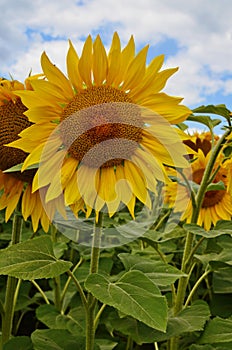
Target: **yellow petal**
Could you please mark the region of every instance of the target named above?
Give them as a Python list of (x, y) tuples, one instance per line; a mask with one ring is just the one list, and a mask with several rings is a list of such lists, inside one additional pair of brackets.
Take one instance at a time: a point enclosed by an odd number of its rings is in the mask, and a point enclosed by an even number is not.
[(136, 201), (136, 197), (134, 196), (132, 196), (131, 200), (126, 204), (131, 215), (133, 219), (135, 219), (134, 210)]
[(33, 179), (33, 183), (32, 190), (33, 192), (39, 189), (40, 188), (45, 186), (51, 183), (52, 180), (55, 175), (59, 170), (61, 168), (62, 164), (67, 152), (64, 150), (60, 150), (62, 151), (57, 152), (50, 160), (41, 164), (39, 169), (36, 173)]
[(140, 103), (144, 106), (151, 109), (151, 110), (155, 111), (155, 113), (159, 114), (165, 118), (169, 123), (173, 124), (177, 124), (184, 121), (191, 113), (191, 111), (186, 106), (182, 105), (164, 105), (166, 104), (161, 105), (157, 105), (154, 100), (149, 102), (146, 102)]
[(118, 166), (117, 166), (115, 171), (116, 181), (115, 189), (118, 196), (120, 200), (121, 201), (125, 204), (127, 205), (130, 202), (133, 195), (132, 191), (132, 187), (129, 182), (126, 178), (124, 170), (124, 166), (120, 166), (122, 165)]
[[(66, 99), (61, 88), (53, 83), (49, 81), (43, 80), (35, 80), (33, 81), (32, 82), (32, 86), (35, 92), (39, 94), (39, 96), (45, 100), (47, 100), (52, 101), (56, 103), (63, 102), (66, 100), (68, 101), (67, 97)], [(70, 97), (72, 97), (73, 94), (72, 93)]]
[(122, 50), (121, 55), (120, 64), (120, 68), (118, 72), (118, 76), (116, 77), (114, 82), (116, 86), (123, 82), (127, 69), (130, 63), (133, 59), (135, 54), (135, 45), (133, 36), (132, 35), (128, 43), (124, 49)]
[(23, 194), (22, 199), (22, 214), (25, 221), (27, 220), (27, 219), (30, 215), (33, 210), (35, 205), (36, 205), (35, 195), (31, 192), (32, 190), (31, 185), (28, 185), (26, 189)]
[(56, 85), (62, 90), (64, 97), (68, 99), (73, 96), (73, 92), (69, 81), (61, 71), (53, 64), (51, 62), (47, 56), (45, 52), (44, 52), (41, 57), (41, 65), (45, 75), (49, 81)]
[(5, 221), (7, 222), (15, 209), (20, 199), (22, 191), (23, 191), (23, 182), (19, 181), (16, 188), (14, 189), (14, 193), (8, 198), (8, 202), (5, 214)]
[(91, 87), (92, 85), (92, 39), (90, 35), (89, 35), (84, 45), (81, 57), (80, 58), (78, 67), (80, 75), (87, 87)]
[(36, 140), (40, 141), (47, 140), (47, 137), (51, 135), (51, 134), (55, 129), (57, 127), (56, 124), (52, 123), (46, 123), (42, 124), (38, 124), (40, 125), (35, 124), (27, 128), (20, 132), (19, 136), (30, 140)]
[(46, 196), (46, 202), (58, 197), (63, 191), (69, 181), (72, 177), (77, 168), (78, 162), (77, 160), (71, 157), (65, 159), (62, 165), (62, 166), (57, 172), (51, 181), (51, 183), (48, 189)]
[(74, 173), (68, 182), (66, 186), (64, 194), (65, 198), (65, 201), (66, 205), (70, 205), (76, 202), (81, 198), (81, 194), (80, 194), (78, 185), (77, 174), (75, 171)]
[(108, 55), (108, 72), (106, 80), (106, 84), (114, 86), (114, 81), (118, 74), (120, 66), (121, 66), (121, 45), (119, 37), (117, 33), (116, 31), (113, 36), (112, 42)]
[(124, 170), (126, 179), (128, 180), (132, 188), (132, 190), (135, 196), (143, 203), (150, 207), (150, 199), (145, 183), (144, 178), (141, 173), (141, 170), (135, 165), (129, 161), (125, 160), (124, 165)]
[(98, 35), (95, 40), (93, 46), (93, 73), (94, 83), (98, 86), (102, 84), (106, 79), (107, 74), (108, 70), (108, 61), (105, 49), (103, 45), (99, 35)]
[(31, 219), (32, 223), (33, 231), (36, 232), (38, 228), (39, 221), (41, 217), (43, 208), (42, 205), (39, 195), (39, 191), (37, 192), (36, 193), (36, 205), (33, 210), (31, 214)]
[(76, 51), (73, 46), (71, 41), (69, 39), (69, 48), (67, 56), (67, 70), (69, 79), (76, 90), (77, 91), (82, 89), (83, 87), (83, 81), (79, 73), (78, 64), (79, 66), (79, 58)]
[(124, 78), (124, 82), (122, 86), (124, 90), (130, 89), (138, 85), (143, 78), (145, 73), (146, 63), (146, 58), (148, 49), (148, 45), (140, 51), (130, 64)]
[(45, 233), (46, 231), (46, 234), (49, 230), (50, 225), (50, 221), (49, 218), (44, 210), (42, 210), (41, 217), (40, 219), (42, 227)]
[(94, 204), (95, 200), (98, 195), (98, 184), (99, 170), (94, 168), (91, 168), (82, 164), (81, 165), (78, 169), (77, 175), (78, 183), (78, 187), (82, 197), (84, 201), (89, 207), (94, 208)]
[(35, 91), (30, 91), (27, 90), (23, 91), (17, 91), (15, 94), (20, 97), (22, 102), (26, 107), (31, 108), (43, 106), (53, 107), (53, 109), (55, 104), (54, 104), (53, 100), (45, 100), (39, 96), (38, 95)]
[(107, 167), (101, 169), (101, 175), (100, 186), (104, 187), (103, 188), (103, 192), (104, 198), (103, 198), (107, 203), (116, 199), (117, 195), (115, 191), (116, 179), (114, 169), (113, 167)]
[(56, 139), (52, 138), (52, 139), (47, 141), (46, 143), (42, 143), (35, 147), (33, 151), (27, 157), (24, 162), (22, 169), (22, 171), (26, 170), (28, 167), (34, 164), (39, 164), (49, 159), (57, 150), (60, 145), (60, 140), (61, 139), (57, 138)]
[(133, 99), (140, 98), (141, 94), (146, 91), (148, 91), (149, 88), (152, 84), (155, 79), (157, 72), (159, 71), (163, 64), (164, 60), (164, 55), (159, 55), (152, 60), (146, 70), (144, 77), (142, 81), (138, 83), (138, 85), (132, 88), (129, 94)]
[(33, 151), (38, 144), (38, 140), (27, 140), (26, 142), (21, 138), (17, 140), (10, 143), (4, 146), (16, 148), (18, 148), (22, 150), (27, 153), (29, 153)]
[(177, 67), (175, 68), (170, 68), (162, 71), (158, 73), (157, 74), (156, 78), (152, 85), (152, 89), (153, 93), (162, 90), (165, 86), (167, 81), (174, 73), (178, 71), (179, 68)]
[[(144, 177), (146, 181), (146, 187), (152, 191), (154, 193), (156, 193), (156, 189), (157, 183), (155, 175), (155, 173), (151, 171), (151, 167), (149, 167), (149, 164), (148, 164), (140, 158), (136, 156), (132, 156), (134, 157), (131, 157), (131, 161), (140, 169), (141, 169)], [(145, 153), (144, 151), (143, 153)]]
[[(25, 112), (24, 113), (28, 118), (31, 122), (39, 124), (47, 123), (47, 122), (56, 120), (61, 118), (60, 117), (61, 107), (57, 106), (56, 108), (49, 106), (51, 107), (46, 106), (46, 107), (41, 106), (39, 107), (31, 108)], [(60, 108), (60, 112), (59, 110)]]

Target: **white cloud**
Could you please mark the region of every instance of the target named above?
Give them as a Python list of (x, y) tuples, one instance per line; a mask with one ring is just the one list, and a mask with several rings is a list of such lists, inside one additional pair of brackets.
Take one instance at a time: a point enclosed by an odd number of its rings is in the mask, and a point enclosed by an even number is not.
[(232, 94), (232, 29), (231, 20), (232, 4), (230, 0), (196, 0), (192, 1), (176, 0), (136, 0), (91, 0), (79, 2), (71, 0), (39, 0), (35, 1), (27, 0), (0, 0), (0, 5), (2, 12), (0, 27), (0, 72), (5, 75), (12, 74), (17, 79), (23, 80), (32, 67), (34, 73), (40, 72), (40, 55), (45, 50), (56, 65), (65, 71), (65, 58), (68, 46), (67, 39), (72, 39), (79, 53), (83, 41), (89, 33), (101, 32), (104, 41), (108, 46), (113, 33), (117, 29), (124, 45), (128, 41), (130, 34), (134, 35), (137, 47), (148, 43), (153, 46), (167, 38), (174, 39), (178, 46), (178, 52), (166, 60), (166, 66), (180, 66), (179, 72), (174, 75), (167, 84), (167, 92), (185, 97), (184, 102), (191, 105), (202, 103), (212, 94), (219, 92), (223, 94)]

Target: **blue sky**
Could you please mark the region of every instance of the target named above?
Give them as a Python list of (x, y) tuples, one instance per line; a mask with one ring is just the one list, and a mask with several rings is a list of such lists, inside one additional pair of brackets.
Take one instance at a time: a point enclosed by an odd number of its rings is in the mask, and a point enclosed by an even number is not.
[(232, 23), (231, 19), (232, 7), (231, 0), (174, 0), (84, 0), (80, 1), (68, 0), (59, 1), (55, 0), (0, 0), (1, 17), (0, 28), (0, 75), (9, 78), (11, 74), (16, 79), (23, 81), (32, 68), (32, 73), (40, 73), (40, 57), (44, 49), (52, 61), (66, 73), (65, 60), (68, 47), (67, 39), (71, 39), (78, 52), (81, 53), (82, 45), (89, 33), (94, 37), (99, 33), (106, 47), (109, 47), (114, 31), (119, 33), (123, 46), (127, 43), (132, 33), (134, 35), (137, 51), (147, 44), (151, 45), (148, 54), (148, 61), (156, 55), (165, 54), (165, 68), (178, 66), (179, 70), (168, 82), (164, 91), (172, 95), (183, 96), (185, 104), (192, 108), (205, 104), (225, 104), (232, 111)]

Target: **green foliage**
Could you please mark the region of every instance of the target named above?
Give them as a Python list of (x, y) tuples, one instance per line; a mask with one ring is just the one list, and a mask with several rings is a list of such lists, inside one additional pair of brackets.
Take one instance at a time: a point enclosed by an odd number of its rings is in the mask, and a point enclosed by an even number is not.
[(132, 316), (148, 325), (149, 326), (160, 330), (165, 331), (167, 323), (167, 305), (164, 297), (161, 295), (160, 291), (150, 278), (140, 271), (134, 270), (125, 273), (115, 282), (113, 283), (103, 275), (97, 274), (93, 274), (89, 275), (85, 283), (86, 288), (97, 298), (103, 303), (114, 307), (122, 312)]
[(175, 317), (169, 317), (166, 331), (164, 332), (156, 330), (132, 318), (126, 317), (121, 318), (115, 314), (112, 315), (110, 319), (110, 326), (114, 329), (121, 332), (126, 335), (129, 335), (136, 343), (140, 344), (147, 343), (151, 343), (157, 341), (164, 341), (174, 336), (177, 336), (191, 332), (199, 331), (203, 330), (204, 326), (210, 315), (209, 306), (208, 308), (207, 303), (201, 302), (196, 302), (190, 307), (188, 307), (182, 311)]
[(231, 333), (232, 325), (232, 318), (227, 319), (223, 319), (219, 317), (216, 317), (208, 323), (204, 332), (200, 340), (201, 345), (202, 344), (206, 344), (225, 343), (232, 343), (232, 331)]
[(19, 336), (11, 339), (3, 346), (3, 350), (11, 350), (15, 349), (20, 350), (34, 350), (32, 342), (30, 338), (25, 336)]
[[(232, 254), (232, 220), (219, 220), (209, 231), (196, 224), (197, 218), (188, 224), (179, 220), (180, 216), (165, 205), (161, 207), (159, 195), (154, 200), (157, 213), (145, 208), (142, 212), (140, 220), (135, 226), (128, 211), (124, 209), (110, 218), (104, 214), (102, 244), (105, 248), (94, 250), (95, 258), (90, 246), (82, 244), (92, 240), (92, 229), (96, 229), (94, 216), (75, 222), (77, 230), (63, 224), (62, 233), (52, 228), (47, 235), (40, 228), (36, 234), (32, 232), (30, 221), (24, 223), (21, 235), (21, 243), (11, 245), (12, 220), (5, 224), (4, 211), (0, 211), (0, 310), (2, 323), (6, 314), (5, 300), (7, 296), (7, 277), (11, 276), (18, 279), (12, 295), (12, 305), (14, 313), (12, 328), (12, 337), (3, 345), (2, 350), (86, 350), (86, 330), (89, 320), (86, 316), (91, 314), (92, 324), (97, 330), (93, 346), (94, 350), (126, 350), (154, 349), (154, 342), (159, 350), (230, 350), (232, 346)], [(188, 119), (207, 126), (211, 131), (223, 121), (206, 114), (215, 114), (226, 119), (229, 124), (223, 128), (229, 131), (231, 120), (230, 111), (223, 105), (213, 106), (199, 106)], [(211, 183), (212, 175), (205, 184), (204, 191), (226, 191), (223, 181)], [(194, 209), (197, 210), (197, 197), (204, 184), (189, 181), (189, 188), (195, 198)], [(222, 141), (223, 152), (227, 157), (231, 157), (231, 141)], [(135, 209), (136, 215), (141, 212), (142, 205), (137, 201)], [(172, 181), (179, 181), (179, 186), (187, 186), (185, 182), (173, 176)], [(9, 172), (22, 169), (20, 164), (6, 171)], [(178, 127), (184, 131), (187, 126), (182, 123)], [(94, 258), (98, 266), (93, 273)], [(160, 184), (160, 196), (163, 189)]]
[(0, 252), (0, 274), (7, 275), (26, 280), (31, 280), (43, 278), (51, 278), (59, 275), (65, 272), (71, 267), (72, 263), (70, 262), (59, 260), (56, 258), (54, 254), (52, 242), (49, 236), (42, 236), (37, 238), (13, 245), (1, 251)]
[[(45, 350), (43, 349), (50, 350), (76, 350), (78, 345), (78, 349), (83, 350), (85, 349), (85, 340), (83, 337), (79, 337), (79, 338), (74, 336), (66, 330), (62, 329), (50, 329), (48, 330), (37, 330), (33, 332), (31, 337), (33, 344), (34, 350)], [(96, 346), (94, 350), (99, 350), (99, 346)]]

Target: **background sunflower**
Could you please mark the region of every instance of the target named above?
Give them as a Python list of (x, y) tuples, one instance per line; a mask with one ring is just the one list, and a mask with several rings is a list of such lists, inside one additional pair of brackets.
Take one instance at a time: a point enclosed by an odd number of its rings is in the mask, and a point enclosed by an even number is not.
[[(232, 215), (232, 200), (231, 195), (228, 190), (228, 187), (230, 175), (229, 173), (230, 169), (228, 161), (223, 162), (225, 156), (221, 153), (217, 158), (212, 173), (216, 172), (212, 183), (217, 183), (221, 182), (222, 185), (220, 189), (208, 190), (205, 194), (199, 214), (197, 224), (203, 226), (207, 231), (220, 220), (230, 220)], [(202, 133), (200, 134), (196, 133), (187, 140), (182, 141), (185, 143), (196, 152), (193, 157), (191, 164), (191, 170), (183, 170), (184, 175), (187, 180), (198, 185), (200, 184), (207, 165), (211, 154), (212, 145), (211, 138), (209, 133)], [(173, 182), (166, 185), (166, 195), (165, 202), (169, 204), (177, 212), (183, 212), (181, 219), (186, 221), (187, 223), (191, 222), (193, 211), (193, 207), (192, 202), (189, 198), (188, 204), (186, 209), (183, 208), (183, 202), (187, 197), (190, 197), (187, 187), (185, 185), (179, 186), (181, 189), (176, 199), (176, 191), (177, 183)], [(183, 185), (183, 178), (172, 170), (169, 170), (169, 173), (176, 176)], [(215, 135), (214, 139), (216, 141), (220, 138)]]
[(45, 188), (32, 194), (31, 184), (36, 170), (27, 170), (23, 172), (18, 171), (14, 171), (7, 173), (3, 172), (23, 162), (27, 156), (26, 152), (22, 150), (14, 148), (6, 147), (7, 143), (17, 140), (19, 138), (18, 134), (23, 130), (27, 128), (32, 124), (24, 114), (27, 109), (15, 92), (17, 90), (31, 90), (30, 80), (39, 78), (36, 76), (26, 79), (25, 85), (15, 80), (10, 81), (1, 78), (0, 85), (0, 121), (1, 125), (0, 134), (0, 188), (1, 192), (0, 203), (0, 210), (5, 209), (5, 219), (7, 223), (18, 203), (22, 203), (21, 208), (24, 221), (31, 217), (33, 230), (36, 231), (40, 222), (45, 232), (49, 229), (50, 220), (54, 215), (55, 209), (59, 208), (62, 213), (62, 209), (59, 205), (59, 199), (54, 203), (51, 202), (44, 207), (41, 200), (41, 196), (45, 192)]

